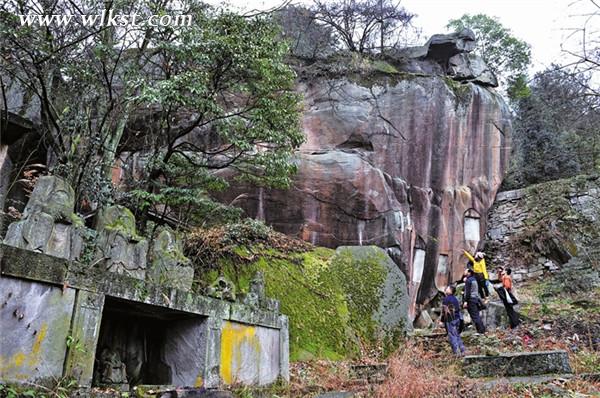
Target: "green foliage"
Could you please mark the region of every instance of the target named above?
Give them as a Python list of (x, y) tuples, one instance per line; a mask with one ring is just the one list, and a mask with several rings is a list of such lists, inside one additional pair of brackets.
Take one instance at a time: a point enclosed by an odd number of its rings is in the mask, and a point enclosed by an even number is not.
[(481, 56), (491, 70), (498, 76), (501, 83), (506, 86), (509, 97), (513, 99), (510, 95), (522, 95), (523, 85), (523, 78), (531, 61), (531, 52), (530, 45), (524, 41), (517, 38), (495, 18), (482, 14), (471, 15), (466, 14), (458, 19), (449, 20), (447, 28), (457, 31), (467, 28), (474, 32), (477, 40), (475, 52)]
[(600, 167), (600, 103), (597, 97), (589, 95), (588, 84), (589, 78), (581, 75), (577, 75), (555, 65), (537, 74), (528, 88), (521, 90), (520, 94), (514, 93), (515, 97), (521, 97), (514, 105), (517, 113), (514, 125), (514, 154), (510, 171), (504, 186), (509, 189), (546, 181), (573, 176), (580, 173), (589, 174), (597, 173)]
[[(150, 212), (162, 219), (174, 218), (184, 223), (196, 223), (224, 212), (226, 221), (238, 218), (240, 212), (212, 203), (211, 194), (227, 188), (229, 182), (216, 171), (227, 168), (234, 181), (281, 188), (287, 187), (296, 168), (290, 157), (304, 139), (299, 126), (300, 98), (294, 89), (295, 74), (283, 61), (289, 49), (281, 40), (278, 26), (268, 15), (244, 16), (210, 7), (198, 0), (178, 2), (161, 2), (150, 0), (86, 4), (86, 14), (98, 13), (106, 7), (116, 14), (137, 14), (141, 20), (149, 15), (190, 15), (194, 23), (184, 27), (130, 27), (126, 29), (99, 29), (74, 23), (66, 27), (20, 26), (16, 14), (45, 14), (39, 2), (11, 0), (0, 6), (0, 46), (12, 55), (0, 60), (1, 67), (11, 80), (22, 82), (26, 91), (40, 99), (43, 141), (53, 156), (52, 171), (67, 178), (76, 190), (78, 207), (87, 211), (113, 202), (115, 194), (111, 187), (112, 167), (119, 152), (145, 149), (145, 173), (135, 176), (134, 192), (117, 200), (139, 205), (138, 217), (145, 226)], [(81, 14), (76, 2), (58, 2), (51, 14)]]
[(223, 242), (226, 244), (232, 244), (241, 245), (250, 244), (258, 240), (267, 240), (268, 237), (272, 229), (261, 221), (249, 218), (246, 218), (238, 223), (230, 224), (226, 225), (223, 237)]

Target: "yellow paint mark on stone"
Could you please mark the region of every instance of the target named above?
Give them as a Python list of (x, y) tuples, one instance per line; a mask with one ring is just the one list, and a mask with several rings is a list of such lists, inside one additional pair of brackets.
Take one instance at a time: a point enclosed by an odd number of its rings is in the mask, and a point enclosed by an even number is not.
[(202, 387), (203, 385), (203, 379), (201, 375), (198, 375), (198, 376), (195, 381), (194, 387)]
[(242, 349), (250, 347), (258, 355), (260, 349), (260, 345), (256, 333), (256, 327), (226, 321), (223, 326), (221, 340), (221, 353), (220, 374), (225, 384), (233, 384), (236, 380), (242, 364)]
[(14, 355), (12, 361), (10, 361), (14, 363), (15, 367), (21, 367), (23, 364), (26, 358), (26, 356), (24, 353), (20, 352), (19, 352), (15, 354)]
[(46, 323), (43, 323), (37, 335), (34, 343), (32, 349), (28, 364), (31, 367), (35, 366), (40, 360), (40, 356), (41, 346), (46, 336), (48, 327)]
[[(47, 324), (44, 323), (37, 334), (30, 353), (26, 354), (22, 351), (20, 351), (14, 354), (7, 360), (0, 356), (0, 373), (7, 373), (16, 369), (22, 368), (26, 364), (29, 368), (33, 368), (39, 364), (41, 357), (41, 347), (47, 333), (48, 328)], [(19, 375), (14, 375), (11, 377), (19, 378)]]

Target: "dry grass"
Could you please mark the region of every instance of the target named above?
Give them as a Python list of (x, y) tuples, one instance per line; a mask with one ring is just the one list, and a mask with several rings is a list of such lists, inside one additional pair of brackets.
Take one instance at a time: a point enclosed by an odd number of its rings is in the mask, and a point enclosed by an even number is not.
[(378, 398), (403, 397), (407, 398), (465, 396), (471, 387), (471, 383), (465, 378), (457, 375), (459, 363), (452, 355), (448, 355), (443, 358), (425, 349), (422, 345), (408, 342), (406, 346), (395, 353), (389, 358), (389, 365), (388, 378), (376, 391), (374, 396)]

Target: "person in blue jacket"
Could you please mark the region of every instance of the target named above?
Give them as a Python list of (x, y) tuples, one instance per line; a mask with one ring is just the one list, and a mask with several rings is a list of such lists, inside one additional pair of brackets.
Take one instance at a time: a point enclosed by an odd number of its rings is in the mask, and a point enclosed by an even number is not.
[(445, 290), (445, 296), (442, 302), (442, 321), (446, 329), (449, 342), (455, 355), (462, 356), (465, 354), (465, 347), (460, 336), (461, 309), (460, 304), (455, 295), (456, 289), (454, 286), (450, 285)]

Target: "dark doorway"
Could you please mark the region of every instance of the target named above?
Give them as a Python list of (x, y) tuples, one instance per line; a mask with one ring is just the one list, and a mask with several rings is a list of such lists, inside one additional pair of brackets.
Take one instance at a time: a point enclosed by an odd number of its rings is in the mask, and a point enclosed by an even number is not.
[[(190, 377), (176, 373), (181, 366), (189, 366), (190, 357), (195, 356), (201, 359), (195, 361), (196, 367), (202, 364), (202, 341), (205, 336), (204, 325), (205, 318), (201, 316), (177, 311), (162, 307), (107, 297), (105, 302), (96, 353), (93, 386), (131, 387), (142, 384), (163, 385), (191, 383)], [(181, 345), (189, 345), (191, 341), (193, 346), (185, 347)]]

